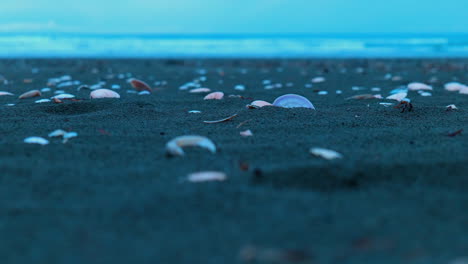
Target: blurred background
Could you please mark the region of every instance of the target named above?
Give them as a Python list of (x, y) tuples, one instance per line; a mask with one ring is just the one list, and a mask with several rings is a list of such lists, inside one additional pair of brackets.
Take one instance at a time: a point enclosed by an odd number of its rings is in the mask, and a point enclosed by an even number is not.
[(55, 57), (60, 56), (100, 57), (323, 57), (468, 57), (468, 4), (466, 0), (398, 0), (386, 1), (364, 0), (200, 0), (111, 0), (3, 0), (0, 9), (0, 57)]

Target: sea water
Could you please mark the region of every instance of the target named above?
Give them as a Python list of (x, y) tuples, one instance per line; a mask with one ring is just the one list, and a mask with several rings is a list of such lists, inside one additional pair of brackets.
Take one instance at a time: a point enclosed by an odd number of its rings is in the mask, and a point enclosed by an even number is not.
[(256, 58), (264, 58), (273, 57), (278, 58), (335, 57), (339, 58), (354, 57), (364, 58), (369, 57), (420, 58), (437, 57), (468, 57), (468, 35), (418, 35), (414, 34), (400, 35), (109, 35), (73, 34), (59, 33), (11, 34), (0, 34), (0, 57), (7, 58), (30, 57), (91, 57), (114, 58), (122, 57), (137, 58), (153, 57), (158, 58), (180, 58), (184, 57), (225, 58), (239, 57)]

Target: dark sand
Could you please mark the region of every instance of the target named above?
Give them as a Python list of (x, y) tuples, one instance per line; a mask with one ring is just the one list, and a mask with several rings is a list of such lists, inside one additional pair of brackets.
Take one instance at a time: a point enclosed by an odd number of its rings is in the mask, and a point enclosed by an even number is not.
[[(303, 61), (259, 60), (6, 60), (0, 61), (0, 73), (10, 81), (9, 85), (0, 84), (0, 91), (15, 92), (16, 97), (0, 96), (0, 205), (0, 263), (242, 263), (248, 259), (256, 259), (258, 263), (450, 263), (468, 254), (468, 96), (445, 91), (442, 84), (452, 80), (468, 83), (468, 62), (464, 60), (324, 60)], [(76, 86), (62, 88), (86, 101), (36, 104), (35, 99), (17, 100), (17, 96), (25, 91), (46, 87), (47, 79), (66, 74), (87, 85), (106, 80), (107, 85), (120, 84), (121, 99), (88, 100), (89, 90), (76, 91)], [(422, 97), (416, 92), (410, 92), (415, 111), (402, 113), (396, 109), (379, 105), (380, 100), (343, 100), (349, 96), (370, 92), (370, 87), (382, 87), (382, 95), (387, 96), (390, 90), (413, 81), (427, 82), (432, 77), (437, 77), (432, 97)], [(211, 138), (218, 147), (217, 155), (198, 148), (186, 149), (186, 156), (169, 158), (165, 154), (165, 143), (174, 137), (187, 134), (199, 134)], [(298, 93), (309, 98), (318, 110), (267, 108), (249, 110), (244, 107), (254, 99), (270, 101), (285, 93)], [(178, 90), (179, 86), (200, 76), (198, 69), (206, 69), (207, 80), (202, 86), (230, 94), (240, 94), (249, 99), (231, 98), (204, 102), (203, 95)], [(168, 84), (160, 87), (151, 95), (127, 94), (131, 88), (124, 80), (105, 75), (128, 72), (149, 83), (165, 80)], [(45, 146), (24, 144), (23, 139), (29, 136), (47, 137), (47, 133), (60, 128), (79, 133), (65, 145), (57, 138)], [(219, 170), (228, 173), (229, 181), (194, 184), (181, 181), (187, 174), (202, 170)], [(314, 157), (307, 152), (313, 146), (333, 149), (343, 154), (344, 159), (331, 161)], [(281, 89), (265, 90), (262, 84), (264, 78), (284, 85)], [(204, 125), (203, 120), (215, 120), (239, 113), (231, 122)], [(309, 89), (303, 86), (316, 76), (324, 76), (328, 80)], [(402, 76), (402, 81), (384, 80), (386, 72)], [(243, 139), (238, 132), (249, 128), (255, 136)], [(445, 106), (454, 103), (460, 110), (447, 112)], [(238, 83), (247, 86), (243, 93), (233, 89)], [(449, 137), (447, 133), (464, 129), (460, 135)], [(367, 87), (365, 91), (351, 91), (352, 86)], [(200, 110), (203, 114), (188, 114), (188, 110)], [(330, 91), (328, 95), (317, 95), (318, 90)], [(33, 83), (23, 83), (24, 78), (33, 78)], [(285, 87), (286, 82), (294, 82), (294, 87)], [(343, 95), (334, 94), (337, 89), (343, 90)], [(33, 68), (40, 69), (37, 74), (30, 73)], [(42, 98), (49, 98), (53, 93), (45, 93)], [(362, 66), (362, 74), (354, 71)]]

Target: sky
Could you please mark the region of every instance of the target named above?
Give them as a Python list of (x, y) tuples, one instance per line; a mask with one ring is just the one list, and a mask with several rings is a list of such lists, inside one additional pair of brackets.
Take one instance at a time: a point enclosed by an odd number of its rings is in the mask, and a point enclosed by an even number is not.
[(125, 33), (140, 34), (144, 33), (199, 34), (285, 34), (304, 33), (308, 34), (331, 33), (461, 33), (468, 34), (468, 0), (259, 0), (1, 0), (0, 11), (0, 32), (69, 32), (92, 33)]

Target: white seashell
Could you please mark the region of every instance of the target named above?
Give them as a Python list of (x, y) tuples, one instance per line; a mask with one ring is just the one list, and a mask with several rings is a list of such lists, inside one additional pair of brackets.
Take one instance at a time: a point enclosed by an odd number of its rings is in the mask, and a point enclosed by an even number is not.
[(426, 84), (417, 82), (412, 82), (407, 85), (408, 89), (412, 91), (421, 90), (432, 90), (432, 87)]
[(453, 104), (448, 105), (446, 106), (447, 110), (457, 110), (458, 108)]
[(138, 92), (138, 95), (148, 95), (152, 94), (148, 91), (144, 90), (145, 91)]
[(326, 91), (320, 91), (319, 90), (318, 95), (326, 95), (329, 93)]
[(90, 98), (93, 99), (110, 98), (120, 98), (120, 95), (114, 91), (107, 89), (99, 89), (92, 91), (90, 94)]
[(425, 97), (430, 96), (431, 96), (433, 95), (429, 92), (424, 92), (420, 93), (420, 95)]
[(9, 103), (11, 104), (6, 104), (6, 106), (15, 106), (15, 104)]
[(463, 87), (462, 89), (460, 89), (459, 93), (462, 94), (468, 94), (468, 86)]
[(191, 147), (195, 146), (204, 148), (208, 150), (212, 153), (216, 153), (216, 147), (214, 143), (209, 139), (205, 137), (201, 136), (193, 135), (188, 135), (186, 136), (180, 136), (173, 139), (166, 144), (166, 150), (168, 154), (176, 156), (184, 156), (185, 154), (183, 150), (184, 147)]
[(373, 87), (372, 89), (371, 87), (371, 91), (377, 92), (382, 90), (380, 89), (382, 88), (377, 87)]
[(36, 137), (32, 136), (34, 137), (29, 137), (24, 139), (24, 143), (32, 144), (36, 144), (45, 145), (49, 144), (49, 141), (41, 137)]
[(323, 77), (316, 77), (312, 79), (311, 82), (314, 83), (318, 83), (325, 82), (325, 78)]
[(336, 94), (342, 94), (342, 91), (340, 90), (336, 90)]
[(47, 135), (49, 136), (47, 137), (60, 137), (66, 134), (67, 132), (61, 129), (56, 129), (58, 130), (55, 130)]
[(49, 99), (39, 99), (41, 100), (36, 100), (35, 103), (44, 103), (51, 102), (51, 100)]
[(325, 159), (330, 160), (341, 158), (342, 158), (342, 154), (339, 153), (333, 150), (321, 148), (311, 148), (309, 151), (311, 154)]
[(111, 89), (120, 89), (121, 87), (121, 86), (117, 84), (113, 84), (111, 87)]
[(396, 93), (391, 95), (387, 97), (386, 98), (386, 99), (393, 100), (401, 101), (402, 99), (406, 98), (407, 94), (406, 92), (399, 92), (401, 93)]
[(207, 93), (211, 92), (211, 89), (207, 88), (196, 88), (191, 90), (190, 89), (189, 93)]
[(450, 91), (459, 91), (465, 87), (466, 87), (465, 85), (458, 82), (449, 82), (444, 85), (445, 90)]
[(50, 92), (51, 90), (51, 88), (49, 88), (45, 87), (47, 88), (43, 88), (42, 87), (41, 92)]
[(193, 113), (198, 114), (202, 112), (198, 110), (191, 110), (187, 112), (189, 113)]
[(254, 101), (250, 104), (245, 107), (250, 108), (260, 108), (266, 106), (274, 106), (270, 103), (265, 101), (259, 100), (255, 100), (257, 101)]
[(217, 181), (225, 181), (227, 178), (226, 174), (222, 172), (210, 171), (203, 171), (205, 172), (200, 172), (192, 173), (187, 176), (187, 181), (192, 182), (199, 183), (197, 182)]
[(55, 96), (51, 97), (51, 99), (70, 99), (75, 97), (74, 95), (65, 93), (61, 93), (63, 94), (59, 94)]
[(395, 104), (391, 103), (382, 102), (378, 104), (385, 106), (386, 107), (388, 107), (393, 105)]
[(244, 130), (246, 131), (242, 131), (241, 130), (240, 135), (244, 137), (253, 136), (253, 132), (252, 134), (251, 130)]
[(245, 86), (243, 85), (237, 85), (233, 88), (236, 90), (240, 91), (244, 91), (245, 90)]
[(0, 91), (0, 96), (10, 95), (14, 95), (15, 94), (9, 93), (11, 92)]

